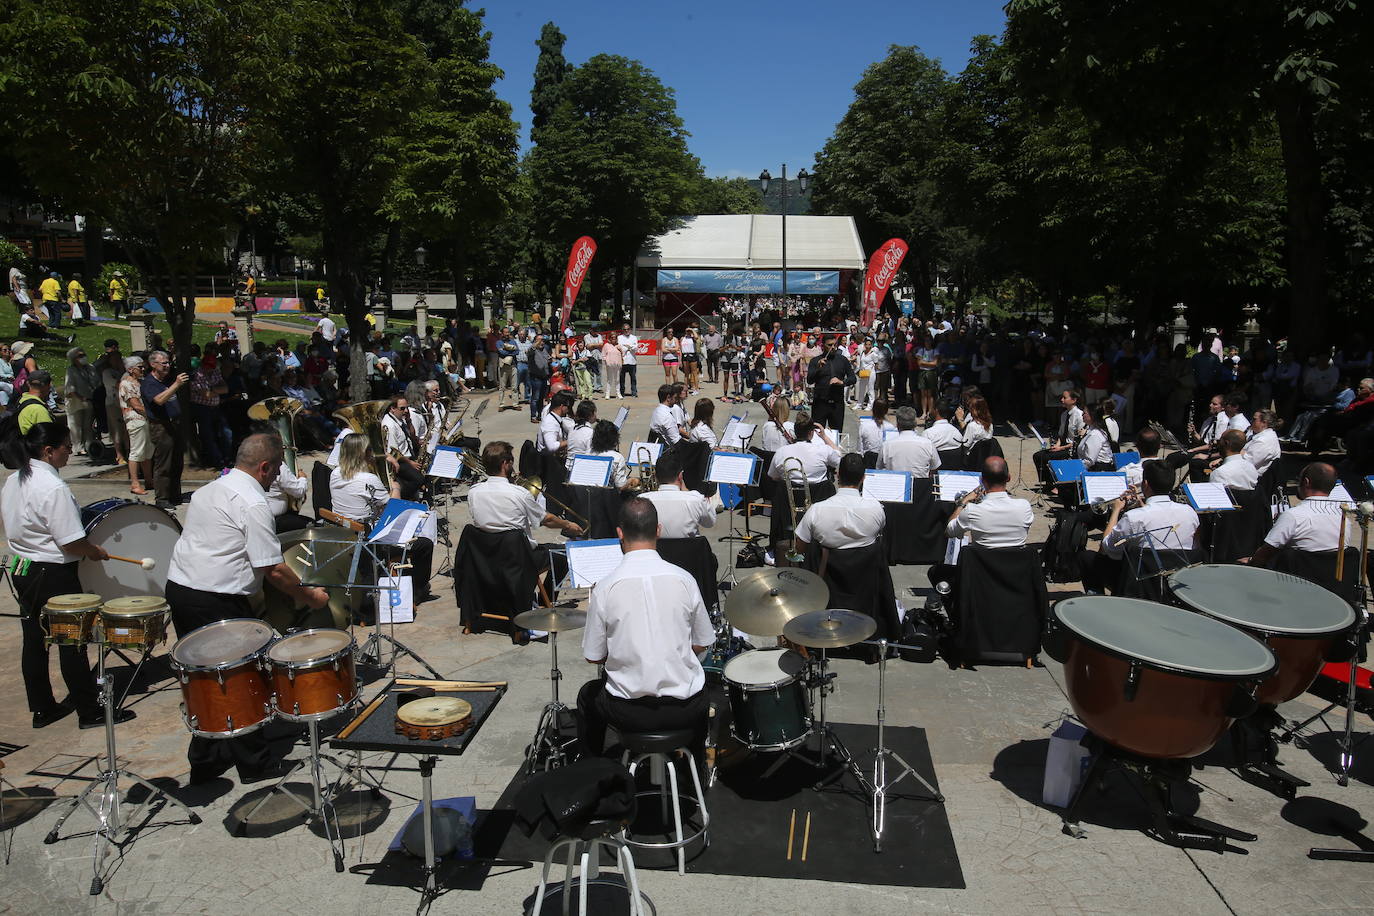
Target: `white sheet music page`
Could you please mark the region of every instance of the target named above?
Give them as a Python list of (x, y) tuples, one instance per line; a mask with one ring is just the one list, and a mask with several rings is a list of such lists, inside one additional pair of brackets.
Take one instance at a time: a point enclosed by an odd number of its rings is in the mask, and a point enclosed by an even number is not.
[(907, 502), (910, 489), (910, 474), (906, 472), (875, 470), (866, 470), (862, 495), (884, 502)]
[(1206, 482), (1194, 483), (1190, 482), (1183, 485), (1184, 490), (1195, 510), (1200, 511), (1210, 511), (1229, 510), (1234, 508), (1232, 501), (1223, 484)]
[(1089, 473), (1084, 476), (1082, 483), (1084, 494), (1084, 502), (1089, 505), (1112, 501), (1123, 495), (1128, 487), (1125, 473)]
[(657, 463), (662, 451), (662, 443), (658, 442), (652, 443), (641, 441), (633, 441), (626, 455), (627, 461), (632, 464), (638, 464), (647, 459), (651, 463)]
[(461, 457), (462, 451), (460, 447), (446, 446), (440, 446), (435, 449), (429, 470), (429, 476), (454, 479), (461, 475), (463, 468)]
[(951, 471), (937, 471), (937, 498), (944, 502), (954, 502), (965, 494), (977, 488), (981, 483), (980, 475), (975, 472)]
[(613, 422), (617, 429), (621, 429), (629, 414), (629, 409), (623, 406), (618, 409), (616, 417)]
[(611, 456), (574, 455), (572, 459), (572, 466), (569, 472), (567, 483), (573, 485), (599, 487), (604, 487), (608, 485), (613, 462)]
[(756, 456), (723, 452), (713, 452), (708, 467), (707, 480), (716, 483), (734, 484), (744, 486), (752, 484), (754, 468), (757, 461)]
[(572, 588), (588, 588), (594, 585), (617, 567), (623, 558), (623, 554), (619, 541), (613, 538), (582, 541), (571, 541), (567, 543), (567, 555)]
[(1338, 481), (1330, 492), (1329, 496), (1332, 500), (1347, 504), (1354, 505), (1354, 499), (1343, 483)]
[(421, 526), (427, 522), (431, 513), (417, 509), (405, 509), (379, 530), (372, 533), (368, 540), (372, 543), (387, 545), (399, 545), (408, 543), (415, 537)]
[(753, 424), (732, 421), (723, 434), (720, 443), (723, 448), (743, 449), (746, 441), (753, 436), (755, 429)]

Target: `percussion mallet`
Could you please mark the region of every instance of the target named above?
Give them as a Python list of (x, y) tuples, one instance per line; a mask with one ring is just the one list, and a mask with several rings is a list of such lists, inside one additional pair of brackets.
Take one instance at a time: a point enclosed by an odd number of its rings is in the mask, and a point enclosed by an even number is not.
[(806, 817), (801, 855), (801, 861), (805, 862), (807, 858), (809, 846), (809, 836), (811, 820), (811, 813), (809, 810)]
[(108, 560), (114, 560), (141, 566), (145, 570), (151, 570), (155, 568), (157, 564), (155, 559), (151, 557), (146, 557), (138, 559), (110, 554), (106, 556)]
[(788, 861), (791, 861), (793, 853), (793, 845), (796, 821), (796, 808), (792, 809), (789, 831), (788, 844), (786, 857)]

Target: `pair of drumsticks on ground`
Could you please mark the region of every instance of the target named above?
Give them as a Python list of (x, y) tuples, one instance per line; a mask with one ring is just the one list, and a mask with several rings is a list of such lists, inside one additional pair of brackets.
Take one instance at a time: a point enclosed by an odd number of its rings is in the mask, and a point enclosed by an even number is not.
[[(800, 861), (806, 862), (809, 848), (809, 838), (811, 822), (811, 812), (807, 811), (800, 851)], [(797, 813), (796, 808), (792, 809), (789, 831), (787, 853), (786, 859), (792, 861), (797, 819)]]

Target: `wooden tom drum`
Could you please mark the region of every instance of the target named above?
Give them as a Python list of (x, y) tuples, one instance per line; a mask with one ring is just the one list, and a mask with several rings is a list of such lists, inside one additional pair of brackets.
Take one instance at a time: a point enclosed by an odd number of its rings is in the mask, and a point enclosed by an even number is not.
[(1059, 601), (1053, 608), (1054, 619), (1067, 632), (1066, 688), (1072, 708), (1088, 729), (1110, 744), (1128, 752), (1150, 758), (1192, 758), (1210, 749), (1237, 717), (1254, 710), (1253, 688), (1274, 672), (1278, 662), (1265, 643), (1228, 624), (1177, 607), (1129, 598), (1087, 596)]
[(167, 602), (161, 597), (149, 595), (113, 598), (102, 605), (100, 612), (103, 642), (108, 645), (121, 646), (148, 651), (165, 642), (170, 611)]
[(235, 618), (215, 622), (199, 628), (179, 639), (170, 652), (171, 666), (178, 676), (183, 694), (182, 713), (188, 730), (197, 737), (216, 738), (235, 737), (261, 728), (272, 716), (270, 683), (265, 671), (263, 657), (273, 638), (272, 628), (260, 619)]
[(52, 596), (43, 608), (43, 623), (49, 645), (68, 645), (83, 646), (90, 642), (94, 622), (102, 602), (101, 596), (87, 592)]
[(271, 671), (273, 691), (272, 705), (278, 715), (293, 722), (327, 718), (348, 708), (357, 699), (354, 658), (357, 643), (347, 631), (322, 628), (302, 631), (276, 641), (266, 652)]

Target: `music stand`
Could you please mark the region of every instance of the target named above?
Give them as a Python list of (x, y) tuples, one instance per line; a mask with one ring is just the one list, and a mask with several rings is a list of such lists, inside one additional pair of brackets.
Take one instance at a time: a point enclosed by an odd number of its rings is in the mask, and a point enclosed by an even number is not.
[[(761, 459), (751, 452), (713, 451), (708, 461), (706, 480), (719, 485), (731, 485), (739, 488), (739, 497), (734, 506), (726, 506), (731, 516), (729, 533), (720, 538), (724, 542), (739, 542), (754, 545), (759, 536), (749, 530), (747, 504), (743, 488), (758, 486), (761, 473)], [(735, 551), (730, 549), (727, 580), (732, 585), (737, 583)], [(745, 533), (741, 535), (736, 534), (736, 514), (741, 506), (745, 507)]]

